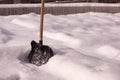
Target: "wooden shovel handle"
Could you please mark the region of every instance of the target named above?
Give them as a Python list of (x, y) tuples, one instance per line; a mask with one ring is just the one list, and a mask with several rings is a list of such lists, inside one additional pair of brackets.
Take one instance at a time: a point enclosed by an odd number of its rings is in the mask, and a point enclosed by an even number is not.
[(40, 22), (40, 41), (43, 41), (43, 28), (44, 16), (44, 0), (41, 0), (41, 8), (40, 15), (41, 13)]

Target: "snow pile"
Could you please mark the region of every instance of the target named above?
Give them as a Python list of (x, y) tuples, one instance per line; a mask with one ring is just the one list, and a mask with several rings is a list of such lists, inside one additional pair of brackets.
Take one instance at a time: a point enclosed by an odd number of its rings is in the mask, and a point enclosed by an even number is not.
[(96, 13), (90, 12), (88, 13), (76, 14), (55, 16), (50, 14), (46, 14), (45, 16), (44, 33), (44, 44), (50, 45), (53, 50), (54, 50), (55, 56), (54, 56), (50, 59), (48, 63), (42, 66), (38, 67), (32, 64), (29, 64), (27, 59), (27, 55), (29, 54), (31, 46), (30, 47), (30, 42), (33, 40), (38, 41), (39, 39), (39, 15), (33, 13), (21, 15), (9, 16), (0, 16), (0, 80), (49, 80), (47, 79), (54, 80), (120, 80), (119, 74), (120, 72), (119, 64), (120, 66), (120, 35), (119, 30), (120, 32), (120, 13), (114, 14), (100, 13)]

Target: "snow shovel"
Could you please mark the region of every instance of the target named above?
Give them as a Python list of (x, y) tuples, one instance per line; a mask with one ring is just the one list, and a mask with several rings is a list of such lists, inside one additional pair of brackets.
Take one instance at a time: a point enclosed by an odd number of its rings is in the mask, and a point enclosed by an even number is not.
[(40, 20), (41, 18), (40, 25), (40, 38), (39, 43), (38, 43), (34, 41), (35, 40), (31, 41), (31, 50), (28, 56), (28, 58), (29, 62), (38, 66), (40, 66), (46, 63), (46, 61), (47, 63), (49, 59), (54, 55), (52, 50), (49, 46), (45, 45), (43, 45), (43, 27), (44, 13), (44, 0), (41, 0), (41, 5), (42, 3), (41, 8), (41, 15)]

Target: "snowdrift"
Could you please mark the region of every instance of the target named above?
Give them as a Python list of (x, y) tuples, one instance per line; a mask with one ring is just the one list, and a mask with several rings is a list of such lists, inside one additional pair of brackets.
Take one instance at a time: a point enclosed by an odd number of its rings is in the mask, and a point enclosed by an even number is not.
[(64, 15), (56, 16), (48, 14), (45, 15), (44, 34), (44, 44), (51, 46), (54, 51), (55, 55), (55, 56), (50, 59), (48, 63), (42, 66), (38, 67), (32, 64), (29, 64), (27, 58), (28, 53), (29, 55), (30, 49), (30, 42), (33, 40), (39, 41), (39, 15), (33, 13), (21, 15), (9, 16), (0, 16), (0, 80), (49, 80), (47, 79), (54, 80), (120, 80), (119, 74), (120, 72), (120, 67), (119, 69), (120, 61), (120, 27), (120, 13), (116, 14), (98, 13), (89, 12), (89, 13), (78, 14)]

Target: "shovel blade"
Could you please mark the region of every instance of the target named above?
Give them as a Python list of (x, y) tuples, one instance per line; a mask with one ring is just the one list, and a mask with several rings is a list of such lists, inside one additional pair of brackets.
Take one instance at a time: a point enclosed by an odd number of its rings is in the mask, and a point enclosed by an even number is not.
[(28, 56), (28, 58), (29, 62), (38, 66), (40, 66), (46, 63), (46, 61), (47, 63), (49, 59), (54, 55), (52, 50), (49, 46), (45, 45), (43, 45), (34, 41), (32, 41), (31, 44), (31, 50)]

